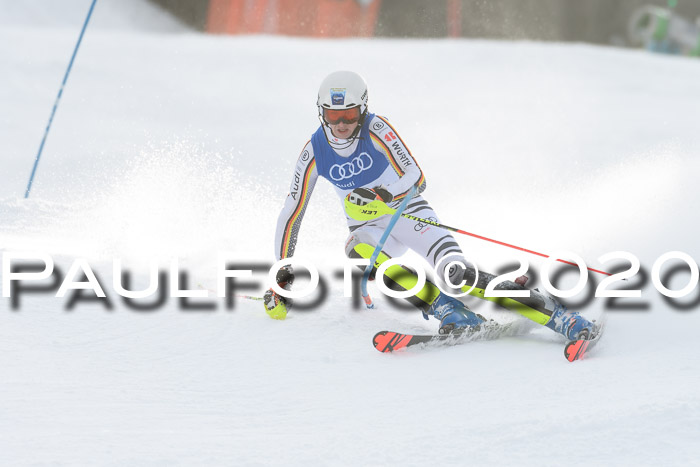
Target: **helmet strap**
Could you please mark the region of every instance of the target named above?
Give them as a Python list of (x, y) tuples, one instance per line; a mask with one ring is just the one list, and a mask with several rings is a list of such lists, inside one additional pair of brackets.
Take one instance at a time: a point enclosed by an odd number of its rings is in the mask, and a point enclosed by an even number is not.
[(355, 129), (351, 135), (350, 139), (354, 140), (354, 138), (358, 136), (361, 129), (364, 124), (367, 113), (367, 109), (365, 109), (365, 110), (360, 116), (357, 127)]

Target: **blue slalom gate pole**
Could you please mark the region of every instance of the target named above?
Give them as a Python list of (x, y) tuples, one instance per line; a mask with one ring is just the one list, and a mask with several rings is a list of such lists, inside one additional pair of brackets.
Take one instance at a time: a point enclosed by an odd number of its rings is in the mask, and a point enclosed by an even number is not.
[(375, 263), (385, 243), (393, 228), (405, 209), (408, 203), (413, 197), (418, 187), (413, 186), (402, 202), (399, 207), (393, 215), (373, 253), (370, 259), (369, 265), (365, 269), (361, 284), (361, 289), (363, 298), (368, 309), (375, 308), (372, 300), (367, 291), (367, 284), (371, 270)]
[(56, 99), (42, 140), (37, 154), (27, 187), (24, 198), (27, 199), (29, 195), (45, 143), (55, 114), (65, 85), (69, 75), (83, 37), (92, 13), (97, 0), (92, 0), (92, 2), (77, 42), (64, 77)]

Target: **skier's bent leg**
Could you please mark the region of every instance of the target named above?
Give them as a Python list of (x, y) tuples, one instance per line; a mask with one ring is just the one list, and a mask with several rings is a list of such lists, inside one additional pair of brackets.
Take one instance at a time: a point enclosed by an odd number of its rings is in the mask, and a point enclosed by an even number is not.
[(494, 287), (494, 290), (511, 290), (518, 291), (529, 290), (530, 297), (485, 297), (485, 290), (489, 284), (497, 276), (480, 271), (477, 279), (475, 270), (471, 265), (465, 265), (463, 279), (466, 283), (462, 290), (467, 291), (474, 285), (470, 295), (494, 302), (507, 309), (514, 311), (535, 322), (551, 329), (569, 339), (586, 339), (594, 332), (594, 325), (576, 312), (571, 312), (553, 297), (536, 289), (532, 290), (510, 281), (504, 281)]
[[(441, 292), (439, 288), (428, 280), (419, 292), (406, 299), (412, 304), (421, 310), (426, 320), (431, 315), (440, 320), (440, 333), (447, 333), (477, 326), (484, 322), (484, 318), (472, 312), (460, 301)], [(396, 291), (405, 291), (414, 288), (419, 280), (416, 273), (409, 268), (396, 264), (387, 268), (382, 279), (389, 289)], [(361, 231), (355, 231), (346, 242), (346, 253), (348, 257), (370, 259), (375, 247), (375, 241), (370, 235), (366, 235)], [(379, 255), (369, 277), (374, 277), (378, 267), (391, 257), (383, 250)]]

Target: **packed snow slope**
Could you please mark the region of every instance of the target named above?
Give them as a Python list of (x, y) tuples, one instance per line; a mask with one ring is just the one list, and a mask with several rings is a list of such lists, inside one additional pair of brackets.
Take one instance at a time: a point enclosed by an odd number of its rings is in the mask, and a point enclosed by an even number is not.
[[(89, 1), (75, 2), (63, 12), (76, 26), (27, 20), (26, 8), (0, 28), (0, 158), (0, 251), (36, 251), (51, 255), (64, 276), (75, 258), (83, 258), (95, 271), (111, 303), (81, 300), (68, 310), (71, 291), (62, 300), (51, 293), (23, 292), (15, 310), (7, 297), (0, 300), (0, 464), (9, 465), (415, 465), (439, 462), (445, 465), (695, 465), (700, 455), (700, 358), (694, 348), (700, 323), (700, 288), (677, 300), (664, 300), (651, 281), (653, 262), (667, 251), (679, 251), (700, 259), (697, 239), (700, 61), (592, 46), (457, 40), (313, 40), (265, 37), (218, 37), (188, 32), (173, 22), (150, 29), (108, 21), (118, 2), (99, 1), (51, 129), (30, 199), (22, 199), (39, 143)], [(226, 252), (235, 263), (272, 263), (275, 221), (289, 188), (299, 150), (318, 125), (315, 103), (317, 86), (326, 74), (337, 69), (355, 69), (368, 80), (370, 110), (390, 118), (427, 175), (427, 197), (446, 224), (548, 254), (573, 250), (594, 268), (609, 269), (627, 265), (624, 261), (600, 263), (603, 254), (624, 249), (640, 258), (642, 270), (624, 286), (641, 290), (642, 297), (609, 302), (586, 291), (568, 301), (591, 319), (610, 308), (607, 335), (589, 359), (571, 364), (563, 358), (563, 340), (546, 329), (495, 341), (383, 355), (371, 346), (376, 331), (436, 332), (437, 321), (424, 321), (419, 313), (395, 310), (372, 284), (377, 310), (354, 309), (335, 273), (342, 267), (346, 231), (342, 209), (328, 183), (318, 182), (301, 230), (296, 255), (318, 266), (329, 287), (326, 300), (309, 311), (293, 309), (285, 322), (268, 319), (259, 302), (237, 298), (232, 311), (212, 295), (192, 302), (213, 304), (213, 310), (193, 310), (172, 297), (150, 311), (132, 309), (114, 292), (112, 260), (121, 258), (139, 288), (147, 285), (149, 259), (165, 264), (175, 256), (192, 289), (216, 288), (216, 254)], [(494, 272), (521, 259), (530, 261), (532, 284), (540, 284), (541, 259), (462, 235), (458, 240), (468, 257), (483, 269)], [(470, 302), (476, 310), (500, 322), (519, 319), (486, 303)], [(678, 291), (691, 279), (686, 265), (667, 278), (665, 285)], [(266, 273), (256, 271), (251, 279), (260, 286), (240, 292), (259, 295), (266, 285)], [(576, 273), (566, 272), (557, 285), (566, 289), (576, 282)], [(671, 260), (661, 269), (667, 273), (682, 262)], [(1, 1), (4, 13), (20, 3)], [(21, 2), (28, 8), (48, 2)]]

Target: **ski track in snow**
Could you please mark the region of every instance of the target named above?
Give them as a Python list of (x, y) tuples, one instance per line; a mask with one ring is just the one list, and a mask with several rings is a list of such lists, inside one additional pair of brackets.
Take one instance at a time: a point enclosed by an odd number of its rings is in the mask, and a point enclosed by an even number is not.
[[(151, 11), (155, 28), (131, 27), (114, 1), (108, 3), (86, 35), (47, 143), (30, 200), (20, 199), (87, 2), (75, 1), (48, 23), (8, 1), (0, 3), (16, 26), (0, 29), (1, 59), (9, 72), (0, 74), (0, 99), (11, 111), (0, 114), (3, 168), (0, 175), (0, 251), (35, 250), (51, 253), (64, 274), (75, 257), (87, 258), (108, 293), (113, 309), (92, 302), (66, 310), (67, 301), (48, 294), (22, 294), (19, 312), (4, 297), (0, 303), (0, 455), (2, 465), (419, 465), (439, 459), (443, 465), (660, 465), (698, 465), (700, 358), (692, 347), (700, 320), (697, 303), (684, 311), (671, 307), (647, 280), (642, 288), (648, 311), (611, 313), (606, 334), (589, 359), (571, 365), (563, 357), (563, 340), (544, 328), (500, 340), (382, 355), (372, 348), (372, 335), (381, 329), (428, 333), (438, 326), (415, 313), (393, 310), (374, 287), (377, 311), (353, 310), (337, 278), (347, 234), (339, 201), (327, 183), (319, 181), (301, 230), (296, 254), (318, 265), (330, 288), (327, 302), (315, 311), (292, 311), (285, 322), (269, 320), (259, 302), (237, 299), (233, 311), (211, 297), (215, 311), (185, 310), (174, 298), (153, 312), (128, 309), (112, 290), (112, 258), (120, 257), (133, 269), (136, 286), (146, 286), (146, 260), (178, 256), (192, 286), (216, 287), (216, 252), (227, 251), (238, 261), (271, 263), (275, 221), (287, 190), (297, 154), (316, 126), (315, 86), (330, 71), (352, 66), (369, 80), (371, 109), (391, 119), (420, 163), (428, 182), (427, 196), (446, 224), (546, 253), (570, 249), (598, 268), (598, 256), (624, 249), (638, 255), (647, 274), (660, 254), (676, 249), (698, 259), (696, 207), (700, 199), (697, 186), (700, 61), (592, 46), (479, 41), (319, 40), (199, 35)], [(537, 270), (542, 261), (467, 237), (457, 238), (466, 254), (488, 272), (523, 257)], [(474, 309), (500, 321), (514, 318), (486, 303), (474, 303)], [(597, 317), (606, 302), (597, 298), (580, 311)], [(688, 275), (678, 274), (669, 285), (682, 289)], [(122, 11), (142, 11), (134, 0)], [(681, 303), (697, 302), (698, 289)], [(567, 273), (562, 288), (576, 279)]]

